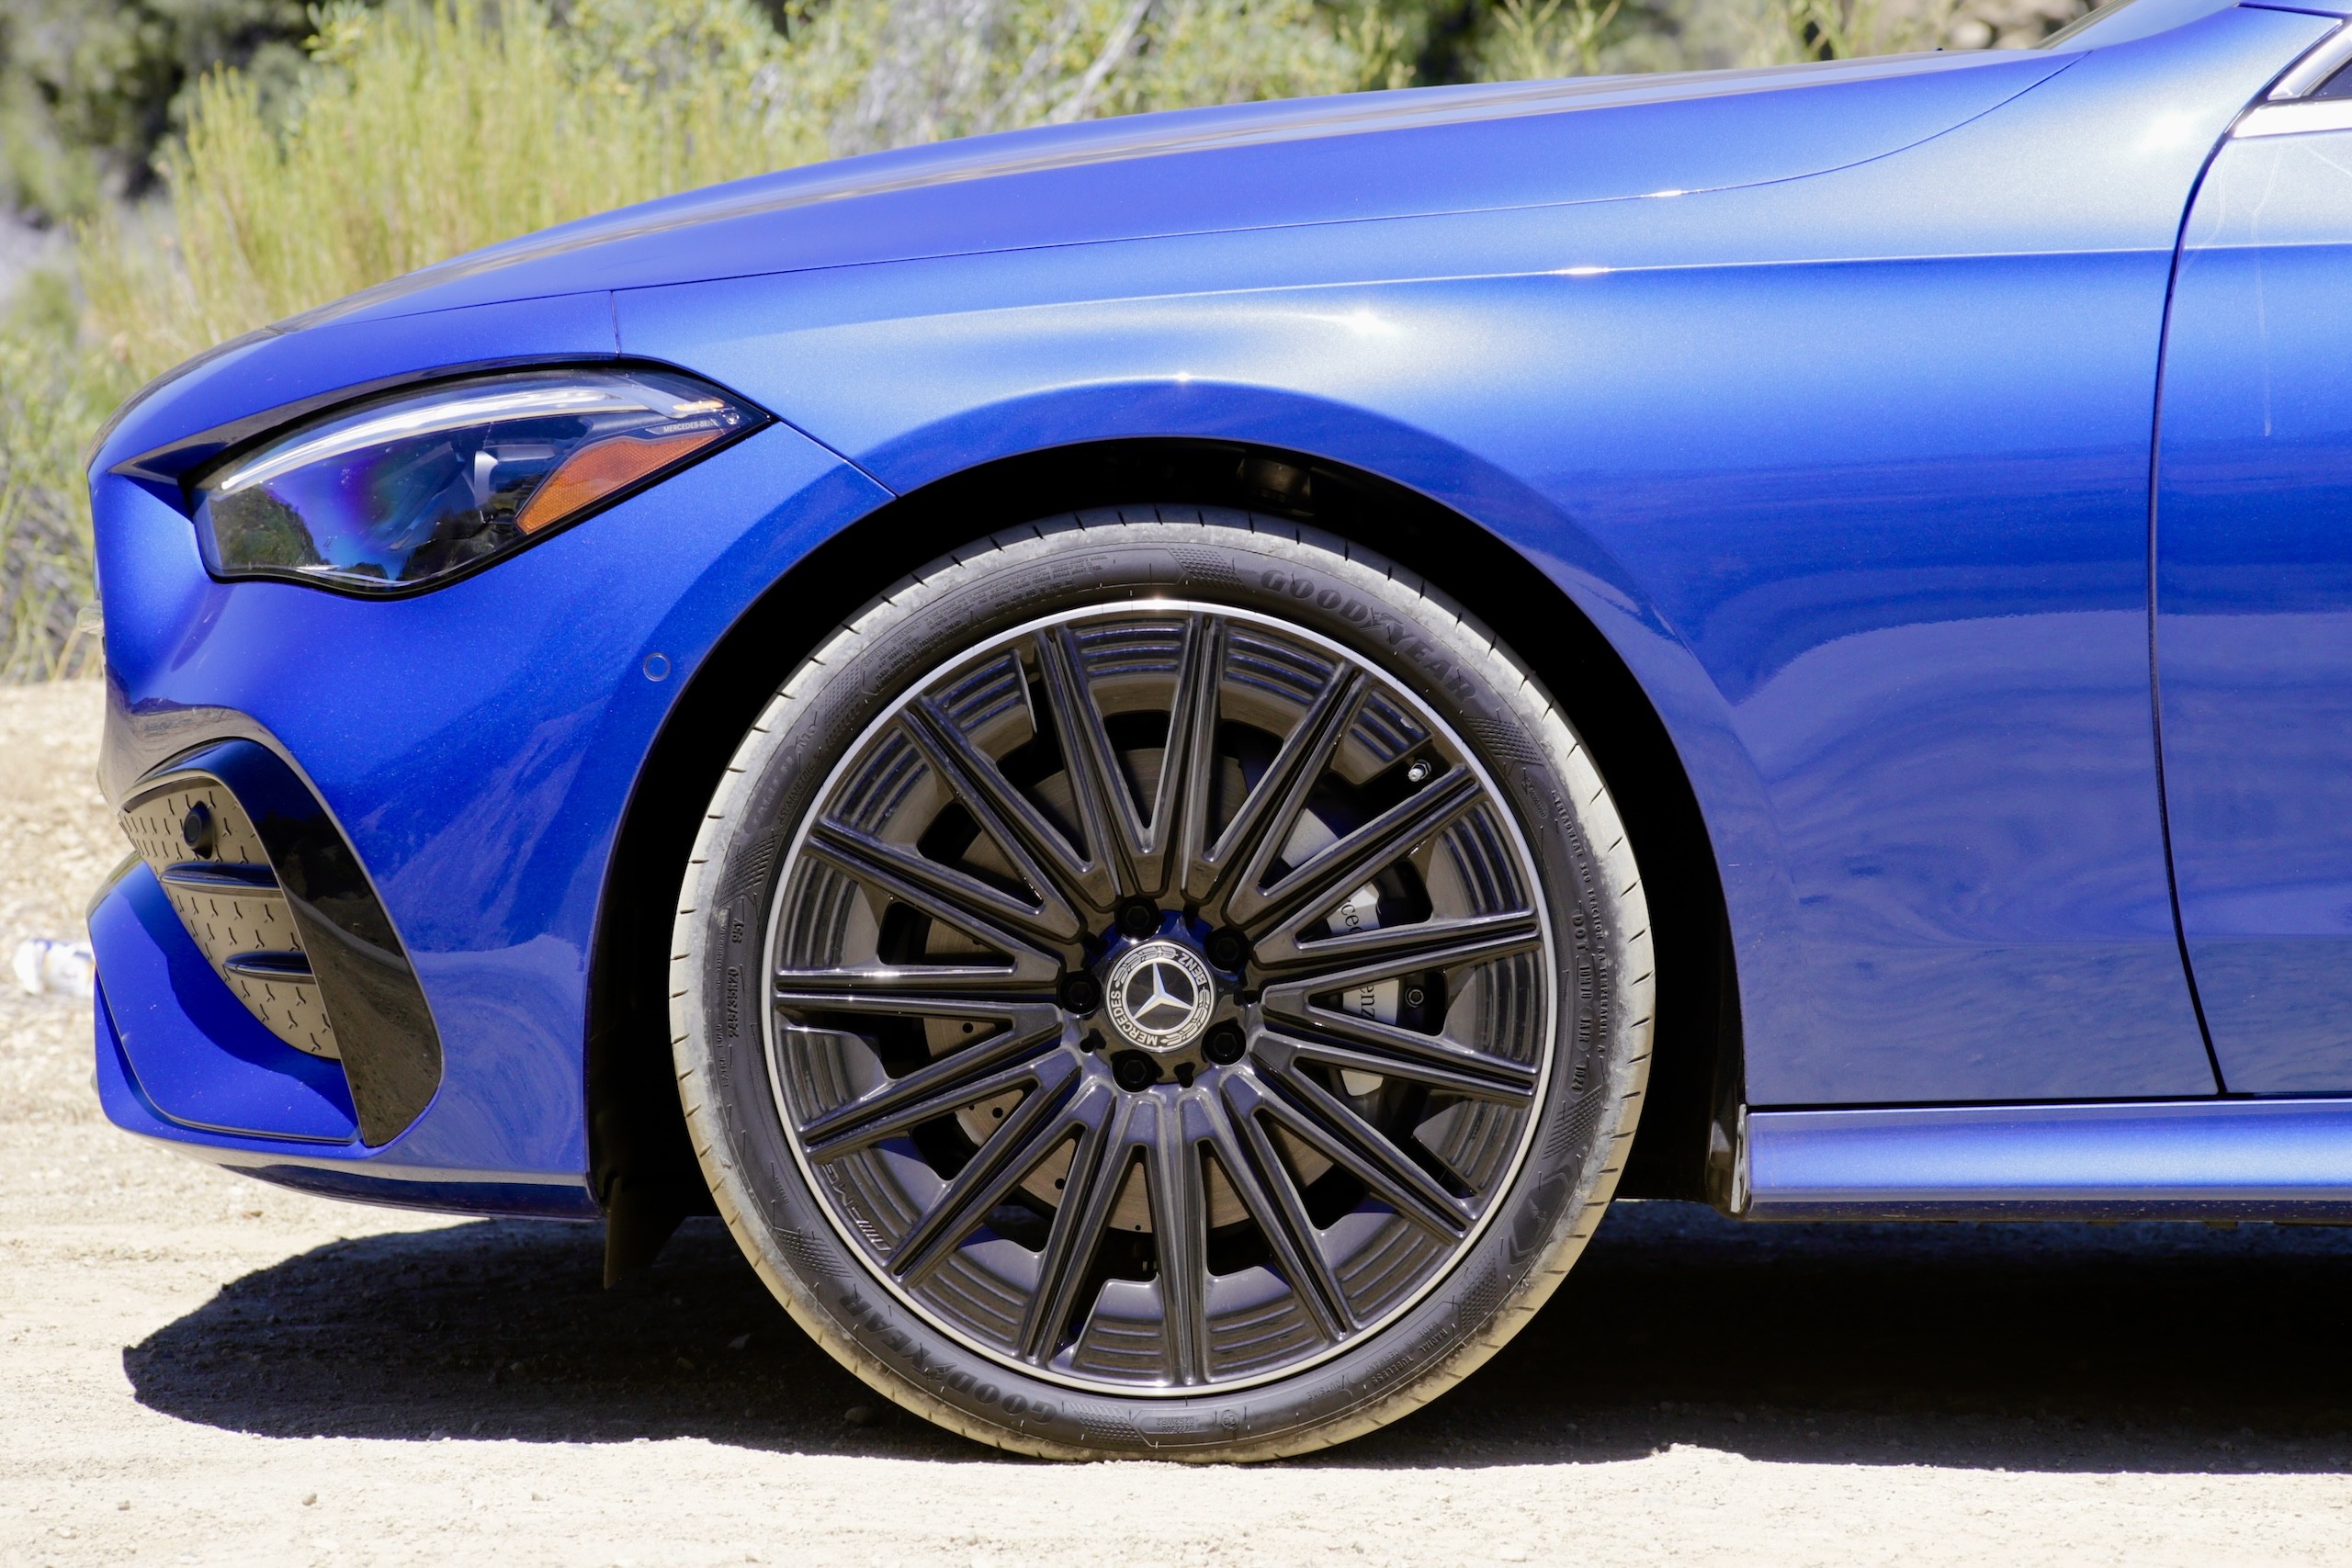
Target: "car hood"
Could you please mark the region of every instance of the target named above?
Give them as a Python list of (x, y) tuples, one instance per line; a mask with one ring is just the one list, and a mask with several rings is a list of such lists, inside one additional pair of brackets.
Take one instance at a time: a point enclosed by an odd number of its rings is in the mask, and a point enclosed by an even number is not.
[(434, 310), (530, 297), (1022, 248), (1695, 192), (1797, 177), (1893, 152), (1982, 114), (2062, 70), (2077, 56), (2033, 51), (1931, 54), (1727, 72), (1412, 90), (1176, 112), (1016, 132), (892, 152), (748, 179), (574, 222), (421, 270), (312, 312), (288, 325)]
[(175, 469), (252, 432), (252, 418), (287, 414), (356, 384), (395, 378), (432, 333), (407, 333), (362, 354), (344, 344), (323, 357), (345, 367), (340, 376), (272, 342), (312, 330), (443, 321), (481, 350), (499, 334), (444, 313), (569, 299), (595, 308), (546, 341), (495, 342), (501, 355), (611, 350), (606, 291), (820, 268), (1212, 232), (1612, 200), (1788, 180), (1894, 153), (1987, 112), (2068, 67), (2080, 54), (1984, 51), (1736, 71), (1413, 90), (1184, 111), (1029, 130), (891, 152), (740, 181), (573, 222), (420, 270), (218, 346), (156, 379), (119, 408), (90, 447), (92, 460), (205, 434), (160, 468)]

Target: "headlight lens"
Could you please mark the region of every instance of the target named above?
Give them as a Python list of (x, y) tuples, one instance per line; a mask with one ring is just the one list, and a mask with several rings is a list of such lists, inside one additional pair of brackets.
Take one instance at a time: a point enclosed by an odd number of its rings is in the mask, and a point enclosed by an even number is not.
[(378, 592), (409, 589), (465, 571), (673, 471), (765, 420), (763, 415), (698, 381), (673, 373), (631, 369), (553, 369), (510, 373), (397, 394), (335, 413), (221, 465), (195, 486), (197, 525), (208, 565), (217, 575), (282, 577)]

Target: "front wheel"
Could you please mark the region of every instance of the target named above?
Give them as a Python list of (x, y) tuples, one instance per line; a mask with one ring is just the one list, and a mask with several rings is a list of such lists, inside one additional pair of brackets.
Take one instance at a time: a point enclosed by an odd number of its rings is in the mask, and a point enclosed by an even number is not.
[(1350, 544), (1247, 513), (1146, 506), (1044, 522), (988, 539), (904, 581), (836, 632), (792, 676), (743, 741), (706, 817), (684, 889), (673, 946), (673, 1037), (688, 1124), (725, 1222), (791, 1314), (847, 1368), (906, 1408), (985, 1443), (1053, 1458), (1270, 1459), (1340, 1442), (1408, 1413), (1465, 1376), (1535, 1312), (1583, 1247), (1611, 1190), (1646, 1077), (1653, 985), (1644, 892), (1612, 800), (1568, 723), (1511, 654), (1429, 585)]

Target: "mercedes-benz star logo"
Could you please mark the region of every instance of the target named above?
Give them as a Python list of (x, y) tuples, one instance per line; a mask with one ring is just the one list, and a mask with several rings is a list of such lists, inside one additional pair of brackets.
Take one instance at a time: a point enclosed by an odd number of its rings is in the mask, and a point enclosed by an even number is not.
[(1156, 940), (1139, 944), (1124, 954), (1113, 968), (1106, 987), (1106, 1009), (1117, 1032), (1130, 1043), (1149, 1050), (1169, 1051), (1192, 1043), (1205, 1029), (1215, 1004), (1213, 983), (1205, 964), (1186, 947), (1170, 941)]

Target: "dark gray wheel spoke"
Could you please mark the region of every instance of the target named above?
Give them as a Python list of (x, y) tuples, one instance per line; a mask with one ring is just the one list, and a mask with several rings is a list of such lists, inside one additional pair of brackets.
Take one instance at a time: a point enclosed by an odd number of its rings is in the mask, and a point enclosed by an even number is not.
[(1455, 919), (1442, 919), (1368, 929), (1303, 942), (1280, 932), (1259, 942), (1254, 959), (1261, 967), (1279, 974), (1325, 976), (1316, 986), (1327, 988), (1483, 961), (1518, 952), (1540, 950), (1543, 943), (1541, 921), (1532, 911)]
[(1532, 1100), (1539, 1077), (1532, 1067), (1373, 1021), (1317, 1009), (1311, 1021), (1344, 1037), (1344, 1043), (1268, 1029), (1265, 1050), (1286, 1052), (1292, 1057), (1385, 1077), (1399, 1077), (1442, 1091), (1507, 1105), (1525, 1105)]
[(899, 1134), (966, 1105), (1032, 1081), (1044, 1071), (1034, 1059), (1050, 1052), (1063, 1031), (1057, 1019), (1050, 1030), (1012, 1031), (958, 1050), (809, 1121), (800, 1130), (803, 1144), (812, 1157), (829, 1157), (845, 1148), (869, 1144)]
[(932, 1016), (1012, 1023), (1021, 1029), (1042, 1029), (1059, 1015), (1049, 987), (1012, 985), (1002, 969), (929, 965), (900, 968), (874, 966), (839, 969), (781, 969), (774, 976), (769, 998), (776, 1009), (796, 1012), (829, 1012), (895, 1016)]
[(1156, 897), (1172, 895), (1182, 878), (1175, 864), (1196, 811), (1206, 811), (1213, 793), (1216, 694), (1224, 646), (1224, 623), (1219, 618), (1195, 615), (1187, 617), (1176, 679), (1170, 693), (1168, 729), (1148, 829), (1136, 837), (1131, 855), (1144, 893)]
[(1297, 927), (1328, 912), (1338, 901), (1467, 811), (1482, 798), (1483, 789), (1467, 769), (1456, 769), (1292, 869), (1273, 886), (1260, 894), (1250, 891), (1247, 878), (1230, 901), (1230, 918), (1258, 936), (1295, 933)]
[(1194, 848), (1187, 870), (1186, 889), (1189, 896), (1206, 903), (1222, 894), (1230, 904), (1242, 898), (1258, 883), (1345, 732), (1366, 685), (1363, 672), (1351, 667), (1337, 671), (1288, 737), (1215, 843)]
[(1199, 1146), (1187, 1124), (1183, 1101), (1153, 1099), (1154, 1112), (1147, 1171), (1155, 1240), (1159, 1258), (1159, 1285), (1173, 1380), (1183, 1386), (1206, 1382), (1208, 1361), (1206, 1235), (1207, 1204)]
[(1044, 1000), (1051, 996), (1052, 976), (1019, 976), (1010, 967), (977, 965), (860, 966), (834, 969), (786, 969), (776, 972), (771, 999), (778, 1008), (908, 1015), (939, 1012), (957, 1016), (983, 1016), (969, 1010), (985, 1003), (1011, 1005), (1023, 999)]
[(1171, 690), (1163, 759), (1148, 817), (1139, 809), (1094, 701), (1075, 638), (1065, 625), (1038, 635), (1035, 650), (1049, 706), (1061, 744), (1074, 800), (1095, 862), (1108, 864), (1120, 896), (1161, 897), (1170, 889), (1169, 862), (1192, 800), (1207, 795), (1208, 742), (1214, 740), (1214, 686), (1222, 644), (1219, 623), (1197, 614), (1187, 617)]
[(1377, 1196), (1445, 1242), (1458, 1241), (1469, 1229), (1471, 1217), (1443, 1186), (1372, 1126), (1306, 1076), (1286, 1064), (1277, 1065), (1261, 1059), (1261, 1071), (1286, 1092), (1266, 1096), (1265, 1108), (1287, 1130), (1362, 1180)]
[(1056, 626), (1038, 635), (1035, 647), (1044, 691), (1064, 761), (1072, 801), (1093, 863), (1107, 869), (1115, 897), (1125, 897), (1156, 893), (1157, 887), (1146, 886), (1137, 860), (1147, 852), (1147, 832), (1088, 687), (1080, 650), (1067, 626)]
[(1081, 1098), (1093, 1114), (1084, 1124), (1065, 1179), (1060, 1201), (1040, 1259), (1038, 1277), (1021, 1331), (1021, 1352), (1024, 1359), (1040, 1366), (1050, 1362), (1058, 1348), (1059, 1335), (1072, 1315), (1136, 1147), (1128, 1132), (1139, 1104), (1098, 1085), (1099, 1094)]
[[(865, 885), (1000, 952), (1005, 963), (995, 972), (1000, 981), (1049, 985), (1061, 972), (1058, 957), (975, 910), (970, 905), (934, 890), (928, 880), (910, 877), (882, 861), (859, 856), (839, 840), (828, 842), (813, 837), (807, 852), (854, 876)], [(989, 965), (954, 965), (989, 974)]]
[(902, 1238), (888, 1262), (894, 1274), (911, 1285), (935, 1268), (1069, 1132), (1069, 1122), (1060, 1113), (1081, 1077), (1077, 1062), (1067, 1054), (1055, 1053), (1039, 1061), (1031, 1090)]
[(810, 831), (807, 852), (851, 875), (994, 945), (1016, 944), (1032, 952), (1069, 943), (1080, 936), (1082, 928), (1075, 912), (1046, 880), (1038, 904), (1032, 906), (961, 871), (942, 864), (914, 852), (834, 823), (820, 822)]
[(1108, 910), (1115, 901), (1109, 874), (1098, 855), (1080, 852), (1032, 802), (1004, 778), (993, 761), (979, 752), (933, 698), (920, 696), (907, 706), (908, 731), (964, 806), (1034, 886), (1052, 889), (1070, 903), (1097, 912)]
[(1235, 1077), (1225, 1079), (1225, 1099), (1203, 1098), (1210, 1144), (1226, 1176), (1269, 1245), (1304, 1309), (1327, 1340), (1336, 1343), (1355, 1326), (1353, 1315), (1296, 1191), (1253, 1113), (1260, 1093), (1248, 1078)]
[[(1261, 1007), (1266, 1019), (1297, 1026), (1288, 1046), (1300, 1055), (1338, 1066), (1405, 1077), (1436, 1088), (1504, 1103), (1523, 1103), (1532, 1098), (1539, 1074), (1532, 1066), (1340, 1008), (1318, 1005), (1313, 998), (1330, 993), (1345, 996), (1409, 971), (1463, 966), (1509, 956), (1541, 945), (1532, 917), (1523, 917), (1525, 930), (1503, 929), (1385, 958), (1376, 962), (1268, 986), (1261, 995)], [(1353, 1049), (1342, 1049), (1329, 1043), (1333, 1036)]]

